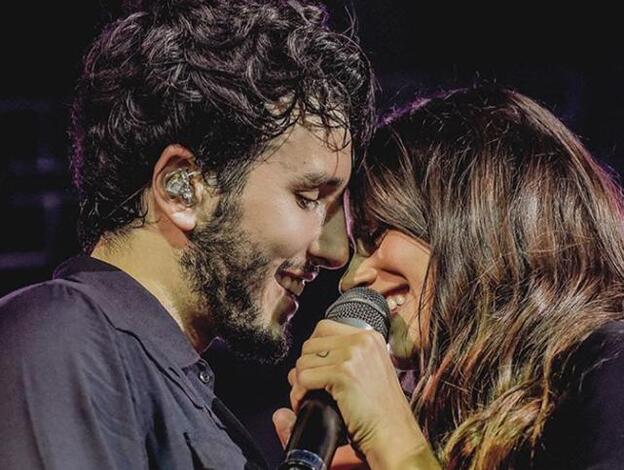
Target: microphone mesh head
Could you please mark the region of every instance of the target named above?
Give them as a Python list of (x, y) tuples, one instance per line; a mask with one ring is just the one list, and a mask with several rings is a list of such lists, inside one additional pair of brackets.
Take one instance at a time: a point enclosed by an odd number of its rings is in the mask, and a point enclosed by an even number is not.
[(387, 341), (389, 333), (390, 323), (390, 313), (388, 305), (384, 297), (377, 292), (369, 288), (363, 287), (355, 287), (347, 291), (338, 298), (327, 310), (325, 317), (327, 319), (338, 321), (342, 319), (353, 319), (363, 321), (381, 334)]

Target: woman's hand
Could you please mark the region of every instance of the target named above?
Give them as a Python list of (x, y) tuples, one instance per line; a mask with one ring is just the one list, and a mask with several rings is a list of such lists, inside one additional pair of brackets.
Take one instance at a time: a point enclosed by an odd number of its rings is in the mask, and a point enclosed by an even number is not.
[(406, 462), (412, 462), (415, 456), (426, 457), (427, 462), (436, 461), (414, 417), (397, 378), (395, 370), (388, 353), (387, 346), (381, 335), (373, 331), (356, 328), (329, 320), (321, 320), (311, 337), (304, 343), (301, 357), (297, 360), (296, 368), (289, 372), (289, 381), (292, 386), (290, 397), (293, 409), (297, 410), (304, 395), (311, 389), (326, 389), (337, 403), (346, 424), (351, 441), (366, 457), (368, 464), (373, 468), (388, 470), (392, 468), (435, 468), (439, 467), (405, 467)]

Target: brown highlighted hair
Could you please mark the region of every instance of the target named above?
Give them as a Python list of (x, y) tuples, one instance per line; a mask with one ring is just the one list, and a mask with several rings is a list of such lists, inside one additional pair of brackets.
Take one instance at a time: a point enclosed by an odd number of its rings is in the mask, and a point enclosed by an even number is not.
[(413, 399), (413, 411), (447, 469), (525, 468), (543, 434), (546, 423), (565, 398), (570, 385), (566, 378), (574, 352), (589, 335), (610, 321), (622, 319), (624, 252), (622, 201), (619, 188), (571, 132), (549, 111), (517, 92), (490, 86), (481, 86), (418, 102), (387, 118), (374, 139), (368, 158), (357, 173), (351, 189), (356, 236), (371, 246), (387, 226), (426, 241), (431, 247), (428, 286), (431, 321), (426, 345), (415, 360), (420, 373)]

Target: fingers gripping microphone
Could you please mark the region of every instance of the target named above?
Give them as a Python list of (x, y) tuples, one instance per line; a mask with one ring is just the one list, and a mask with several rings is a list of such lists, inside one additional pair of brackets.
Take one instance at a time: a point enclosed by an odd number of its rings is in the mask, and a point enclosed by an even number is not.
[[(346, 432), (344, 423), (336, 403), (326, 390), (314, 390), (307, 393), (302, 400), (293, 431), (285, 451), (286, 456), (278, 470), (325, 470), (329, 468), (337, 447), (345, 441)], [(381, 334), (387, 341), (389, 332), (390, 314), (387, 302), (381, 294), (364, 287), (357, 287), (347, 291), (327, 309), (325, 318), (363, 329), (373, 329)]]

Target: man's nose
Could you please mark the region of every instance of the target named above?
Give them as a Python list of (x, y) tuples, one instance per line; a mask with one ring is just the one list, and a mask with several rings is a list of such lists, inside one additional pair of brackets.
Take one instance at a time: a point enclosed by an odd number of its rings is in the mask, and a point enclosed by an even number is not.
[(346, 265), (349, 255), (349, 248), (344, 211), (342, 207), (329, 214), (326, 218), (322, 227), (319, 235), (312, 243), (309, 250), (309, 255), (313, 262), (320, 267), (328, 269), (338, 269)]

